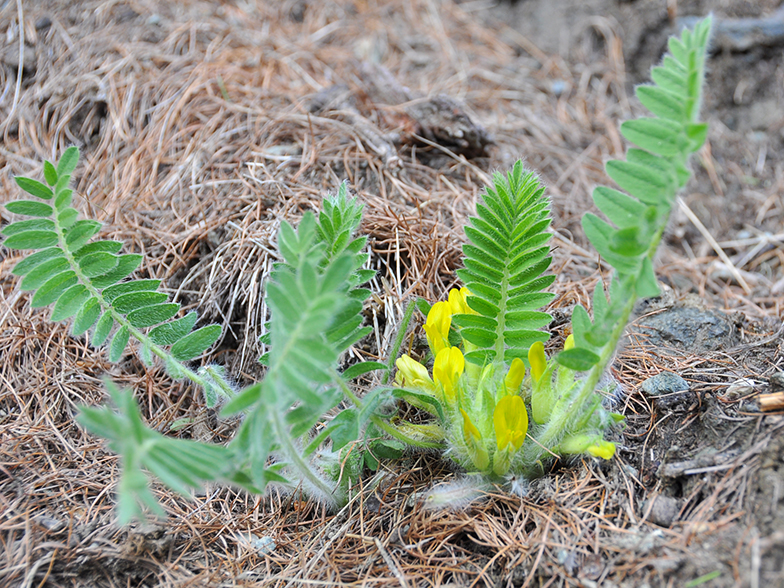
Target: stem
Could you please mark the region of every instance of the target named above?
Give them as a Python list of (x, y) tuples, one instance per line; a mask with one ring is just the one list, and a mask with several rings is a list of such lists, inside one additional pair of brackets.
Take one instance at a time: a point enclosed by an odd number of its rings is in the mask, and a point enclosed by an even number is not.
[(400, 323), (398, 327), (398, 331), (390, 353), (387, 365), (388, 369), (383, 380), (383, 384), (388, 384), (391, 377), (392, 370), (394, 363), (397, 359), (411, 319), (416, 308), (415, 302), (414, 300), (410, 300), (407, 305)]
[[(401, 432), (392, 425), (379, 416), (374, 414), (370, 418), (372, 423), (393, 437), (409, 445), (422, 448), (442, 448), (443, 444), (435, 442), (419, 441), (408, 436)], [(356, 396), (343, 379), (335, 371), (335, 379), (344, 393), (361, 412), (364, 410), (364, 404), (360, 398)]]
[[(89, 279), (83, 273), (74, 256), (66, 244), (64, 234), (57, 217), (57, 212), (55, 208), (54, 220), (60, 248), (63, 252), (72, 269), (75, 273), (81, 284), (85, 286), (92, 296), (98, 299), (102, 312), (110, 312), (113, 319), (122, 327), (127, 327), (131, 335), (136, 339), (149, 347), (151, 352), (164, 361), (168, 360), (174, 362), (182, 375), (206, 389), (209, 385), (208, 381), (180, 362), (174, 359), (165, 349), (155, 344), (140, 330), (132, 326), (128, 320), (120, 314), (109, 304), (105, 300), (99, 290), (94, 287)], [(218, 377), (216, 382), (223, 379)], [(219, 384), (222, 389), (223, 384)]]
[(271, 421), (275, 430), (276, 437), (287, 457), (301, 474), (307, 480), (322, 492), (325, 498), (330, 497), (336, 503), (338, 502), (333, 495), (333, 489), (323, 480), (318, 475), (304, 460), (295, 446), (279, 411), (273, 409), (269, 411)]

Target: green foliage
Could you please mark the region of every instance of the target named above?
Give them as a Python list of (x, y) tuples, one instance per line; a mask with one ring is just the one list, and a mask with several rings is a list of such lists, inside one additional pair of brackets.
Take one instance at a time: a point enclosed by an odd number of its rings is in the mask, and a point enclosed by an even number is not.
[[(349, 486), (366, 468), (377, 469), (381, 460), (398, 458), (408, 446), (447, 449), (447, 456), (484, 477), (480, 482), (538, 475), (550, 454), (586, 453), (609, 460), (616, 447), (603, 439), (607, 429), (623, 418), (604, 409), (596, 386), (615, 349), (637, 298), (659, 293), (652, 262), (677, 193), (689, 179), (688, 158), (703, 143), (708, 128), (698, 118), (710, 18), (670, 42), (670, 53), (652, 73), (654, 85), (638, 87), (637, 96), (654, 116), (624, 123), (620, 131), (634, 144), (625, 161), (608, 161), (607, 172), (622, 191), (598, 186), (593, 200), (606, 219), (589, 213), (582, 218), (584, 231), (600, 255), (615, 268), (607, 293), (600, 282), (592, 299), (593, 318), (583, 306), (574, 307), (572, 333), (560, 354), (547, 360), (543, 344), (551, 317), (539, 309), (554, 297), (543, 290), (551, 285), (548, 204), (539, 181), (518, 162), (507, 176), (496, 174), (466, 231), (464, 268), (457, 272), (467, 287), (451, 291), (447, 302), (412, 301), (406, 310), (388, 363), (365, 361), (338, 373), (339, 357), (371, 330), (363, 326), (362, 307), (371, 292), (361, 286), (375, 274), (367, 268), (366, 237), (356, 237), (363, 209), (342, 184), (337, 195), (324, 200), (320, 214), (306, 213), (296, 229), (284, 221), (277, 238), (282, 258), (266, 281), (266, 299), (272, 314), (262, 341), (270, 348), (260, 359), (268, 368), (263, 380), (236, 393), (219, 365), (192, 371), (184, 364), (205, 352), (221, 335), (217, 324), (195, 330), (196, 312), (177, 318), (181, 307), (159, 291), (160, 280), (125, 280), (142, 263), (141, 255), (121, 255), (122, 242), (93, 239), (102, 226), (94, 220), (79, 218), (68, 183), (79, 161), (77, 148), (68, 148), (58, 163), (44, 162), (44, 181), (16, 177), (17, 186), (36, 199), (7, 203), (9, 212), (30, 217), (4, 227), (5, 247), (32, 251), (13, 268), (34, 307), (52, 306), (52, 321), (71, 320), (74, 336), (91, 331), (93, 346), (107, 345), (110, 361), (119, 361), (132, 338), (140, 343), (139, 355), (147, 365), (159, 357), (172, 378), (186, 377), (203, 387), (209, 407), (228, 397), (221, 414), (243, 417), (237, 435), (227, 447), (167, 437), (145, 425), (131, 394), (106, 383), (116, 409), (82, 407), (78, 420), (86, 429), (107, 439), (111, 448), (122, 456), (123, 471), (119, 486), (118, 515), (122, 524), (147, 512), (163, 513), (149, 488), (148, 472), (184, 496), (205, 482), (220, 481), (260, 493), (271, 483), (299, 486), (332, 507), (345, 503)], [(425, 329), (434, 360), (432, 371), (408, 356), (397, 357), (415, 307), (427, 315)], [(383, 383), (358, 399), (348, 382), (375, 370), (388, 370)], [(433, 415), (434, 422), (410, 423), (397, 419), (396, 400), (404, 400)], [(395, 387), (388, 386), (390, 367), (397, 360)]]
[(575, 308), (573, 323), (577, 347), (569, 353), (559, 354), (558, 361), (570, 369), (586, 370), (594, 365), (603, 367), (602, 355), (607, 355), (606, 345), (611, 342), (613, 349), (635, 300), (641, 296), (656, 296), (658, 292), (652, 261), (670, 214), (678, 190), (684, 186), (690, 175), (686, 165), (689, 155), (699, 149), (706, 137), (707, 125), (697, 121), (701, 99), (705, 54), (712, 20), (708, 18), (699, 23), (693, 31), (684, 31), (681, 39), (672, 38), (669, 44), (670, 52), (661, 65), (652, 69), (653, 84), (636, 88), (637, 97), (656, 117), (625, 121), (620, 127), (624, 137), (639, 147), (628, 150), (627, 161), (614, 160), (607, 163), (607, 173), (626, 193), (605, 187), (596, 187), (593, 196), (595, 204), (610, 222), (588, 212), (583, 218), (584, 231), (595, 248), (616, 271), (610, 286), (610, 300), (606, 301), (603, 289), (598, 288), (594, 297), (593, 322), (583, 307)]
[(464, 228), (470, 243), (463, 246), (465, 268), (456, 272), (472, 294), (468, 299), (468, 306), (478, 314), (458, 314), (452, 317), (463, 338), (476, 348), (466, 353), (466, 360), (482, 365), (487, 362), (509, 362), (516, 357), (525, 358), (532, 342), (547, 340), (548, 335), (538, 329), (550, 323), (552, 316), (537, 310), (552, 300), (553, 294), (543, 292), (555, 279), (555, 275), (542, 275), (550, 266), (548, 228), (550, 224), (548, 200), (543, 197), (544, 188), (531, 172), (524, 172), (522, 162), (518, 162), (506, 177), (498, 173), (494, 174), (494, 188), (488, 188), (477, 208), (477, 216), (470, 218), (470, 225)]
[[(132, 337), (142, 344), (143, 358), (150, 364), (153, 355), (160, 357), (177, 377), (186, 377), (203, 386), (212, 385), (182, 364), (199, 356), (220, 337), (220, 326), (210, 325), (191, 332), (196, 322), (196, 313), (170, 322), (180, 311), (180, 304), (168, 302), (168, 295), (157, 291), (160, 280), (140, 280), (122, 281), (135, 271), (142, 261), (142, 256), (133, 254), (119, 255), (123, 243), (110, 240), (90, 240), (100, 231), (101, 223), (88, 219), (78, 220), (78, 211), (71, 207), (72, 191), (68, 186), (79, 159), (77, 147), (69, 147), (56, 166), (49, 161), (44, 164), (45, 184), (31, 178), (15, 177), (19, 188), (40, 200), (19, 200), (8, 203), (5, 208), (12, 213), (36, 218), (14, 222), (3, 228), (4, 244), (9, 249), (36, 251), (18, 262), (11, 272), (21, 278), (21, 290), (34, 292), (30, 303), (33, 308), (53, 306), (50, 318), (54, 321), (73, 319), (72, 333), (80, 336), (95, 326), (90, 343), (98, 347), (108, 342), (109, 360), (118, 362)], [(163, 346), (172, 346), (168, 353)], [(141, 330), (153, 327), (148, 333)]]

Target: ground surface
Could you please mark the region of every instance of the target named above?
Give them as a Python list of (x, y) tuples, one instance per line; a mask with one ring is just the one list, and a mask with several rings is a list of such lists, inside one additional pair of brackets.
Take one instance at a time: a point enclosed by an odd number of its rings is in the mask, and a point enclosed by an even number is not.
[[(559, 341), (574, 303), (587, 303), (596, 280), (608, 277), (579, 229), (594, 184), (605, 182), (602, 161), (623, 155), (619, 122), (642, 112), (631, 90), (659, 57), (674, 19), (714, 11), (717, 18), (771, 18), (781, 1), (548, 0), (507, 3), (426, 0), (233, 2), (93, 1), (23, 2), (24, 72), (17, 92), (20, 28), (16, 1), (0, 2), (0, 202), (18, 198), (12, 175), (40, 175), (40, 163), (76, 143), (84, 155), (75, 177), (78, 208), (105, 222), (105, 233), (146, 256), (140, 275), (160, 277), (184, 305), (225, 326), (226, 337), (208, 360), (226, 364), (241, 383), (259, 377), (257, 337), (263, 324), (262, 279), (275, 259), (270, 246), (281, 218), (296, 219), (346, 178), (366, 205), (365, 224), (379, 277), (368, 317), (379, 322), (382, 348), (410, 295), (440, 298), (455, 281), (463, 224), (490, 172), (522, 158), (545, 180), (553, 202), (555, 259), (554, 343)], [(388, 465), (388, 474), (376, 489), (366, 479), (349, 506), (335, 516), (294, 495), (252, 496), (212, 487), (191, 502), (155, 487), (170, 516), (161, 524), (119, 529), (113, 524), (112, 495), (119, 471), (118, 459), (72, 421), (78, 403), (104, 403), (103, 374), (135, 390), (147, 421), (164, 432), (175, 419), (192, 419), (179, 435), (224, 442), (234, 429), (206, 411), (196, 391), (144, 366), (133, 353), (116, 366), (30, 305), (9, 272), (16, 259), (1, 247), (0, 352), (0, 584), (11, 586), (550, 586), (682, 587), (784, 586), (784, 418), (757, 409), (757, 394), (777, 390), (783, 362), (780, 332), (784, 286), (784, 69), (781, 38), (756, 35), (743, 47), (718, 40), (710, 64), (704, 113), (712, 128), (661, 252), (657, 269), (665, 295), (641, 304), (633, 332), (613, 367), (619, 408), (628, 416), (617, 457), (607, 464), (586, 460), (566, 465), (534, 483), (524, 499), (500, 493), (464, 512), (424, 510), (416, 494), (456, 475), (432, 455), (413, 456)], [(640, 383), (668, 369), (688, 381), (688, 393), (651, 400)]]

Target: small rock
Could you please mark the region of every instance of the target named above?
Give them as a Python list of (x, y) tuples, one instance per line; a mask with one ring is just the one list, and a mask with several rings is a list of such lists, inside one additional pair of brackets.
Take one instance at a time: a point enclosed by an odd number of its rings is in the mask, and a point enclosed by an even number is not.
[(644, 381), (641, 387), (644, 393), (649, 397), (655, 399), (658, 408), (671, 410), (677, 408), (686, 408), (686, 404), (690, 400), (691, 394), (689, 384), (680, 376), (671, 372), (663, 372)]
[(771, 393), (775, 393), (784, 391), (784, 372), (779, 372), (774, 373), (769, 379), (770, 391)]
[(731, 384), (727, 389), (723, 397), (728, 400), (735, 400), (753, 393), (755, 384), (753, 380), (746, 378), (742, 378)]
[(670, 527), (677, 517), (680, 510), (680, 501), (674, 498), (665, 496), (658, 496), (651, 499), (645, 503), (645, 511), (650, 510), (649, 515), (649, 520), (653, 523), (665, 527)]

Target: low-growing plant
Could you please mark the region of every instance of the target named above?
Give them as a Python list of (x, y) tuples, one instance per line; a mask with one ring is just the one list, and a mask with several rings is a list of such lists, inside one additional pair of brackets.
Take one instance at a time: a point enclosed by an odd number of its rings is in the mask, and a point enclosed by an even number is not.
[[(149, 487), (148, 472), (183, 495), (207, 481), (221, 481), (260, 493), (271, 483), (302, 488), (329, 505), (340, 506), (364, 468), (378, 469), (380, 460), (398, 457), (409, 448), (437, 449), (472, 475), (464, 493), (430, 494), (434, 505), (460, 499), (493, 482), (513, 486), (544, 473), (549, 459), (580, 453), (610, 460), (617, 447), (604, 436), (622, 417), (606, 408), (598, 384), (616, 349), (637, 299), (659, 294), (652, 262), (678, 191), (690, 177), (686, 160), (703, 144), (708, 128), (698, 120), (710, 18), (669, 42), (669, 53), (652, 72), (654, 84), (637, 87), (637, 97), (654, 116), (624, 122), (620, 132), (638, 148), (629, 149), (626, 161), (609, 161), (606, 172), (625, 192), (601, 186), (593, 192), (594, 203), (610, 222), (587, 212), (582, 227), (596, 250), (615, 270), (606, 292), (600, 281), (593, 294), (592, 319), (584, 306), (576, 305), (563, 350), (548, 359), (544, 347), (551, 316), (541, 310), (554, 296), (544, 290), (550, 285), (549, 204), (540, 181), (518, 162), (507, 175), (495, 174), (466, 230), (463, 267), (456, 272), (465, 286), (451, 290), (445, 302), (408, 304), (387, 362), (362, 362), (338, 372), (339, 357), (371, 330), (363, 326), (362, 305), (371, 293), (362, 287), (374, 274), (367, 266), (366, 237), (357, 235), (363, 208), (342, 184), (337, 194), (324, 200), (320, 214), (305, 213), (296, 229), (284, 221), (277, 237), (281, 259), (266, 281), (266, 299), (272, 314), (263, 341), (270, 349), (259, 360), (268, 367), (264, 379), (236, 393), (220, 365), (192, 370), (187, 363), (204, 353), (220, 336), (220, 327), (210, 324), (193, 331), (198, 316), (192, 312), (175, 319), (181, 308), (158, 289), (160, 280), (125, 279), (143, 261), (140, 255), (119, 254), (121, 242), (90, 239), (100, 231), (100, 222), (78, 219), (69, 182), (79, 160), (76, 147), (67, 149), (58, 163), (44, 162), (44, 182), (17, 176), (17, 185), (37, 199), (7, 203), (8, 211), (34, 218), (9, 224), (2, 231), (6, 248), (37, 251), (18, 262), (11, 272), (21, 277), (21, 289), (33, 291), (32, 307), (52, 306), (52, 321), (71, 319), (74, 336), (89, 332), (93, 346), (108, 344), (109, 359), (117, 362), (133, 338), (141, 358), (149, 366), (159, 358), (172, 378), (187, 378), (202, 388), (210, 408), (223, 399), (222, 415), (241, 415), (241, 423), (232, 441), (225, 446), (169, 437), (145, 426), (132, 395), (106, 381), (115, 408), (82, 407), (77, 420), (122, 456), (122, 474), (118, 491), (118, 517), (122, 524), (149, 511), (163, 513)], [(416, 307), (426, 313), (425, 329), (429, 350), (421, 361), (398, 355)], [(373, 371), (385, 371), (382, 382), (359, 398), (351, 381)], [(430, 421), (413, 423), (399, 417), (403, 400), (431, 415)]]

